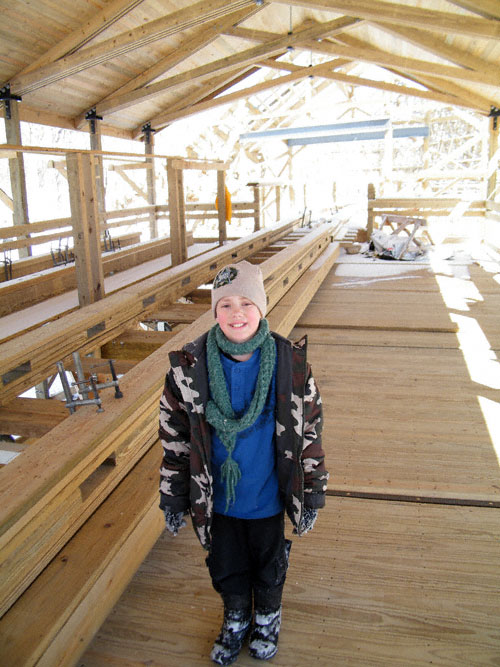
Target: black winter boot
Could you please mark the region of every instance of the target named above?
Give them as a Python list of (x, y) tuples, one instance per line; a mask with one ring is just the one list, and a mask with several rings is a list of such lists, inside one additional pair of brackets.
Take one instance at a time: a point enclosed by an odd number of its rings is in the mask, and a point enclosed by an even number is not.
[(261, 660), (267, 660), (273, 657), (277, 653), (278, 647), (277, 645), (281, 622), (281, 606), (277, 609), (273, 609), (256, 608), (254, 626), (250, 637), (249, 652), (252, 657)]
[(251, 609), (232, 609), (225, 607), (222, 628), (213, 646), (210, 656), (213, 662), (220, 665), (229, 665), (236, 661), (249, 629), (251, 621)]

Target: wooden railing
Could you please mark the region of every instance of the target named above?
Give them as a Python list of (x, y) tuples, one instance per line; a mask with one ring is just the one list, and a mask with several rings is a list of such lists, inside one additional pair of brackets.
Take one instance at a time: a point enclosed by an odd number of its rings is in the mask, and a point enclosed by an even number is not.
[(383, 220), (383, 216), (394, 215), (427, 219), (434, 217), (465, 217), (486, 217), (492, 210), (488, 208), (486, 200), (464, 200), (457, 198), (418, 197), (410, 198), (376, 198), (374, 186), (370, 184), (368, 188), (367, 217), (367, 231), (369, 237), (373, 229), (379, 226)]
[[(79, 223), (72, 206), (71, 216), (21, 224), (15, 224), (0, 228), (0, 259), (5, 252), (6, 263), (11, 263), (10, 252), (14, 250), (22, 251), (23, 256), (31, 254), (34, 247), (63, 239), (71, 249), (74, 245), (74, 228), (78, 229)], [(75, 167), (68, 168), (69, 161), (76, 155), (85, 156), (94, 164), (97, 160), (104, 160), (110, 170), (116, 162), (123, 165), (114, 168), (117, 172), (132, 168), (143, 169), (148, 167), (147, 162), (141, 161), (142, 157), (135, 154), (48, 148), (2, 145), (1, 157), (16, 159), (18, 154), (29, 153), (63, 157), (59, 162), (50, 161), (48, 165), (57, 166), (59, 172), (67, 178), (71, 188), (71, 178), (75, 182)], [(99, 223), (96, 228), (101, 236), (113, 229), (113, 237), (118, 229), (118, 236), (141, 229), (145, 224), (149, 226), (148, 239), (157, 237), (157, 221), (171, 218), (171, 207), (167, 201), (163, 204), (152, 204), (131, 208), (98, 212)], [(181, 202), (187, 221), (218, 219), (219, 215), (216, 209), (215, 202), (208, 203)], [(216, 162), (190, 161), (163, 155), (146, 155), (145, 158), (158, 161), (166, 166), (172, 163), (178, 170), (194, 168), (211, 168), (226, 169), (229, 165)], [(233, 219), (249, 218), (254, 220), (254, 230), (260, 229), (260, 210), (258, 200), (244, 202), (232, 202)], [(122, 164), (126, 158), (132, 158), (136, 161), (132, 164)], [(176, 201), (173, 206), (175, 216), (179, 207)], [(25, 204), (24, 213), (27, 221), (28, 210)]]

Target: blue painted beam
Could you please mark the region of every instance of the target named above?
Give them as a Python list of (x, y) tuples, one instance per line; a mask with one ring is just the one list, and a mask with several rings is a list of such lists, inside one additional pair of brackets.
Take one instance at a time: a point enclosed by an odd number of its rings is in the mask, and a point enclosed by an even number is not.
[[(369, 140), (380, 140), (385, 138), (387, 132), (381, 131), (373, 131), (371, 132), (345, 133), (345, 134), (317, 136), (311, 137), (305, 137), (291, 138), (286, 141), (288, 146), (307, 145), (312, 144), (345, 142)], [(429, 135), (429, 128), (426, 126), (421, 126), (417, 127), (413, 127), (397, 128), (393, 130), (393, 138), (417, 137), (418, 136), (425, 137)]]
[(390, 119), (376, 119), (378, 120), (354, 121), (350, 122), (292, 128), (287, 128), (245, 133), (240, 135), (239, 140), (250, 140), (272, 138), (278, 138), (282, 139), (296, 135), (313, 134), (321, 134), (343, 130), (359, 128), (380, 127), (386, 125)]

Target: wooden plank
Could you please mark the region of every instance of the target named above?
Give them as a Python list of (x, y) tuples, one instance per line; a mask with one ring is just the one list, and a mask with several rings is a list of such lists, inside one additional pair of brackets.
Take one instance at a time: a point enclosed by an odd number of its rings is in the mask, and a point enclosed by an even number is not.
[[(500, 35), (496, 21), (483, 19), (462, 15), (425, 9), (418, 7), (409, 7), (405, 5), (392, 5), (385, 2), (365, 0), (358, 3), (355, 13), (357, 17), (377, 21), (386, 21), (399, 25), (405, 25), (427, 29), (430, 24), (436, 29), (446, 33), (466, 35), (472, 37), (488, 37), (496, 40), (500, 39)], [(277, 0), (282, 3), (296, 5), (328, 11), (338, 11), (349, 15), (353, 12), (348, 0), (290, 0)]]
[(72, 217), (76, 278), (77, 280), (79, 303), (81, 307), (91, 304), (103, 298), (104, 294), (104, 278), (100, 248), (99, 231), (99, 214), (95, 187), (94, 170), (89, 156), (68, 153), (66, 157)]
[[(327, 410), (325, 414), (325, 449), (328, 455), (335, 457), (335, 474), (328, 484), (330, 489), (350, 492), (370, 490), (382, 494), (405, 492), (414, 497), (425, 495), (440, 498), (461, 498), (498, 502), (500, 498), (500, 472), (495, 451), (496, 444), (477, 397), (477, 382), (471, 378), (460, 349), (410, 347), (410, 343), (405, 347), (382, 347), (372, 337), (372, 332), (365, 332), (365, 345), (330, 345), (330, 331), (322, 330), (323, 340), (310, 346), (309, 355)], [(484, 386), (481, 390), (483, 397), (494, 401), (498, 392)]]
[[(316, 24), (294, 32), (290, 35), (281, 35), (277, 38), (206, 64), (172, 76), (132, 91), (123, 95), (118, 95), (97, 105), (97, 113), (104, 114), (111, 111), (115, 112), (123, 108), (143, 102), (149, 98), (188, 82), (205, 80), (218, 75), (237, 71), (254, 64), (265, 58), (282, 54), (286, 51), (287, 47), (308, 39), (314, 39), (322, 36), (328, 32), (328, 27), (337, 25), (337, 19), (326, 24)], [(150, 120), (153, 127), (158, 127), (157, 117)], [(310, 71), (315, 71), (314, 67)]]
[(145, 322), (167, 322), (171, 324), (178, 323), (191, 323), (207, 311), (210, 310), (210, 306), (204, 303), (200, 304), (192, 304), (174, 303), (165, 308), (160, 309), (149, 313), (147, 317), (142, 320)]
[[(0, 318), (48, 299), (76, 288), (75, 265), (71, 264), (64, 266), (49, 268), (36, 274), (5, 281), (0, 285)], [(107, 253), (102, 256), (103, 271), (106, 276), (124, 271), (169, 254), (171, 249), (170, 239), (166, 238), (138, 245), (132, 248), (126, 248)], [(193, 239), (191, 231), (187, 239), (188, 246), (193, 245)], [(159, 271), (152, 268), (148, 275), (153, 275)], [(164, 270), (170, 264), (166, 261), (160, 270)], [(49, 258), (45, 258), (44, 263), (48, 263)]]
[(358, 329), (332, 329), (326, 330), (296, 325), (291, 335), (295, 339), (299, 339), (306, 334), (311, 344), (322, 344), (330, 346), (342, 346), (346, 345), (353, 346), (369, 347), (373, 346), (377, 347), (404, 348), (410, 347), (423, 349), (421, 354), (425, 354), (425, 348), (439, 348), (458, 349), (459, 342), (455, 333), (442, 333), (414, 331), (389, 331), (385, 330), (369, 331)]
[(148, 356), (175, 335), (173, 332), (151, 331), (126, 330), (116, 338), (110, 341), (101, 347), (101, 356), (105, 359), (125, 359), (142, 360)]
[(90, 18), (75, 30), (58, 42), (51, 48), (43, 53), (43, 55), (33, 61), (19, 73), (19, 76), (27, 73), (55, 61), (64, 56), (79, 49), (97, 36), (136, 7), (141, 4), (142, 0), (114, 0), (101, 11), (94, 13)]
[[(377, 198), (370, 201), (372, 209), (382, 209), (413, 208), (425, 210), (426, 208), (437, 209), (451, 209), (458, 205), (463, 200), (455, 198)], [(480, 209), (484, 209), (485, 205), (485, 200), (476, 200), (469, 202), (469, 208)]]
[[(13, 262), (12, 267), (12, 277), (16, 278), (54, 267), (54, 263), (51, 254), (46, 254), (22, 259)], [(120, 245), (123, 250), (128, 246), (140, 243), (140, 233), (134, 232), (130, 234), (120, 234), (114, 237), (115, 242), (120, 241)], [(5, 277), (2, 273), (0, 276), (0, 281), (5, 282)], [(104, 243), (101, 241), (101, 250), (104, 250)]]
[(186, 225), (184, 201), (183, 172), (172, 165), (171, 160), (167, 160), (167, 173), (169, 200), (170, 224), (170, 234), (172, 246), (172, 265), (176, 266), (185, 262), (187, 258), (186, 235)]
[(189, 292), (195, 287), (212, 279), (220, 268), (231, 261), (238, 261), (279, 238), (299, 222), (293, 219), (277, 226), (253, 234), (243, 239), (189, 260), (180, 266), (168, 269), (135, 285), (130, 286), (95, 303), (68, 314), (56, 322), (49, 322), (41, 330), (29, 332), (0, 344), (0, 373), (4, 379), (0, 392), (0, 403), (16, 396), (24, 389), (32, 386), (52, 374), (55, 362), (78, 350), (82, 353), (91, 351), (110, 340), (133, 322), (157, 307), (156, 301), (175, 300)]
[[(285, 666), (311, 664), (414, 666), (437, 662), (463, 666), (494, 663), (498, 652), (498, 628), (500, 621), (497, 594), (500, 583), (497, 536), (500, 529), (500, 515), (495, 510), (415, 505), (405, 503), (336, 498), (328, 498), (313, 531), (302, 539), (294, 539), (285, 589), (279, 650), (272, 664)], [(134, 660), (174, 667), (180, 661), (194, 666), (207, 664), (208, 656), (222, 618), (220, 599), (211, 586), (201, 551), (189, 526), (173, 540), (164, 532), (81, 659), (84, 665), (105, 665)], [(237, 664), (248, 667), (255, 663), (244, 646)]]
[[(29, 225), (28, 204), (23, 152), (19, 152), (9, 158), (9, 170), (12, 193), (13, 215), (13, 221), (14, 225)], [(14, 144), (22, 144), (18, 104), (20, 103), (16, 100), (11, 100), (9, 104), (9, 114), (5, 113), (5, 130), (7, 143)], [(31, 255), (31, 251), (23, 247), (19, 247), (19, 257), (25, 257)]]
[(303, 327), (326, 328), (340, 328), (373, 330), (380, 329), (398, 331), (430, 331), (454, 333), (458, 326), (451, 320), (440, 295), (431, 292), (423, 294), (401, 293), (398, 299), (397, 294), (380, 293), (377, 299), (375, 290), (368, 290), (363, 294), (362, 289), (357, 289), (354, 303), (351, 295), (342, 289), (328, 293), (319, 291), (302, 316), (298, 324)]
[(190, 160), (182, 158), (172, 158), (171, 165), (174, 169), (183, 169), (200, 170), (204, 171), (208, 170), (225, 171), (230, 167), (230, 162), (199, 160)]
[[(50, 665), (71, 664), (103, 621), (110, 607), (118, 598), (131, 576), (161, 533), (164, 519), (157, 507), (157, 494), (153, 473), (159, 462), (158, 444), (146, 455), (81, 529), (77, 538), (68, 543), (19, 601), (0, 621), (0, 647), (5, 660), (12, 666), (32, 664)], [(30, 640), (25, 641), (24, 632), (29, 632)], [(135, 510), (123, 512), (124, 505)], [(103, 591), (106, 591), (106, 601), (103, 605)]]
[(70, 414), (63, 402), (53, 399), (16, 398), (6, 405), (0, 407), (0, 430), (1, 434), (7, 434), (30, 437), (42, 437)]
[(287, 337), (290, 332), (314, 295), (339, 255), (340, 248), (338, 243), (331, 243), (315, 262), (311, 266), (304, 277), (293, 286), (278, 303), (268, 317), (270, 329)]
[[(27, 73), (19, 75), (12, 80), (13, 91), (20, 94), (34, 91), (41, 87), (61, 80), (71, 75), (113, 58), (118, 54), (127, 53), (164, 37), (186, 29), (193, 25), (193, 19), (209, 19), (222, 13), (229, 13), (235, 3), (221, 0), (204, 0), (170, 13), (131, 30), (127, 30), (113, 37), (101, 41), (94, 45), (70, 54)], [(97, 112), (100, 116), (103, 109), (98, 108)], [(241, 9), (242, 3), (237, 3)]]
[(218, 220), (219, 244), (222, 245), (227, 241), (227, 234), (226, 223), (228, 216), (226, 209), (226, 194), (225, 175), (225, 171), (217, 171), (217, 184)]

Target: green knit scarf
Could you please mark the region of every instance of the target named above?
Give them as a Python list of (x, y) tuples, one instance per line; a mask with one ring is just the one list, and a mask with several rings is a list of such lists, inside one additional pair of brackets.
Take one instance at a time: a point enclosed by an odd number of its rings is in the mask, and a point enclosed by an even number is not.
[[(228, 340), (217, 323), (210, 329), (207, 340), (207, 358), (209, 381), (212, 398), (207, 404), (206, 419), (215, 429), (228, 454), (226, 461), (221, 465), (221, 477), (226, 485), (226, 512), (235, 499), (235, 489), (242, 475), (237, 462), (231, 457), (236, 444), (237, 434), (253, 424), (264, 408), (273, 373), (276, 356), (276, 344), (270, 333), (267, 320), (262, 318), (256, 334), (249, 340), (243, 343), (235, 343)], [(247, 412), (238, 419), (232, 408), (219, 351), (234, 356), (252, 353), (260, 346), (261, 352), (260, 365), (256, 388)]]

